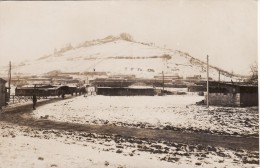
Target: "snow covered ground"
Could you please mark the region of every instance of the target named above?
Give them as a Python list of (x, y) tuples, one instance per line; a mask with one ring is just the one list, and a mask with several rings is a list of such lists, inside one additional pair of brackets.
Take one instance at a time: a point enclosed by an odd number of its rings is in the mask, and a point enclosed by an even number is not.
[[(244, 167), (257, 168), (259, 161), (259, 152), (240, 149), (233, 150), (215, 146), (196, 144), (190, 144), (170, 142), (141, 138), (129, 137), (125, 137), (118, 135), (100, 134), (75, 131), (65, 129), (57, 130), (54, 127), (46, 129), (39, 127), (30, 127), (13, 124), (0, 120), (0, 167), (17, 168), (27, 167), (32, 168), (63, 167), (61, 168), (72, 167), (78, 168), (89, 167), (98, 168), (103, 167), (126, 168), (155, 168), (174, 167), (178, 168), (197, 167), (213, 168), (218, 167)], [(221, 134), (249, 135), (258, 134), (258, 112), (256, 107), (250, 108), (234, 108), (212, 107), (208, 109), (202, 106), (193, 105), (196, 101), (200, 101), (203, 97), (192, 95), (172, 95), (170, 96), (143, 96), (129, 97), (91, 96), (86, 97), (82, 96), (57, 101), (37, 107), (37, 109), (31, 113), (25, 113), (21, 116), (27, 118), (34, 117), (38, 121), (49, 120), (98, 125), (106, 125), (110, 124), (127, 127), (135, 127), (159, 129), (169, 129), (187, 131), (203, 131)], [(14, 115), (20, 115), (8, 112), (9, 117), (14, 117)]]
[(195, 106), (195, 102), (202, 100), (203, 97), (195, 95), (173, 95), (169, 96), (127, 96), (129, 97), (92, 96), (84, 97), (82, 96), (39, 107), (33, 112), (33, 117), (38, 118), (47, 117), (51, 120), (87, 124), (96, 124), (100, 125), (107, 124), (111, 124), (121, 126), (146, 128), (165, 129), (206, 132), (216, 134), (247, 135), (251, 135), (258, 136), (259, 128), (259, 116), (257, 107), (245, 108), (237, 108), (211, 107), (208, 109), (203, 106)]
[(90, 168), (112, 167), (119, 168), (157, 168), (174, 167), (178, 168), (197, 167), (205, 167), (209, 168), (220, 167), (229, 167), (233, 168), (242, 167), (248, 167), (252, 168), (257, 167), (258, 157), (258, 152), (250, 152), (243, 150), (233, 151), (218, 147), (213, 147), (209, 146), (205, 148), (199, 145), (187, 145), (174, 143), (170, 145), (163, 142), (148, 142), (141, 140), (131, 139), (131, 142), (125, 140), (120, 137), (71, 131), (44, 130), (10, 124), (4, 122), (0, 122), (0, 167), (17, 168), (44, 168), (51, 167)]

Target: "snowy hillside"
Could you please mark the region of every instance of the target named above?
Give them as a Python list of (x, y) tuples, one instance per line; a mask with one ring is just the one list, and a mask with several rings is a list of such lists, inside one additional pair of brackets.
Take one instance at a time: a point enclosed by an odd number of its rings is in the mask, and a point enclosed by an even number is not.
[[(113, 74), (135, 75), (138, 77), (152, 78), (157, 75), (160, 75), (164, 71), (165, 75), (170, 75), (172, 76), (177, 75), (181, 77), (190, 77), (196, 75), (201, 75), (202, 77), (206, 77), (206, 64), (192, 57), (188, 54), (180, 51), (161, 48), (150, 44), (141, 43), (133, 41), (130, 37), (126, 38), (121, 36), (117, 37), (109, 36), (103, 39), (83, 42), (77, 46), (73, 47), (70, 45), (59, 50), (55, 50), (53, 54), (47, 55), (35, 60), (23, 63), (14, 67), (13, 69), (13, 73), (18, 73), (36, 75), (43, 74), (51, 71), (58, 70), (64, 72), (107, 72)], [(210, 71), (210, 77), (217, 80), (219, 75), (219, 70), (211, 66)], [(230, 80), (231, 74), (221, 70), (221, 76), (222, 80)], [(237, 77), (233, 76), (234, 80)]]

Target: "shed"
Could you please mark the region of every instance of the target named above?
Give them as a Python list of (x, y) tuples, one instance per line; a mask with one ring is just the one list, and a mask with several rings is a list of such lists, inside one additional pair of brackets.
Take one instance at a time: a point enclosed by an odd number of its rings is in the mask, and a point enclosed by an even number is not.
[[(209, 105), (233, 106), (242, 107), (254, 106), (258, 106), (258, 87), (257, 85), (253, 85), (242, 83), (228, 83), (210, 82), (209, 93)], [(207, 99), (206, 94), (205, 99), (205, 103)]]

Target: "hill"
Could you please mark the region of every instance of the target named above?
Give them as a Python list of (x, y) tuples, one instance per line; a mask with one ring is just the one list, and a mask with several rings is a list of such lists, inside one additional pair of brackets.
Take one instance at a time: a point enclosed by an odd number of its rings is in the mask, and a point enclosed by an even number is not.
[[(15, 65), (12, 72), (15, 74), (34, 75), (41, 75), (52, 71), (71, 72), (78, 72), (82, 73), (93, 72), (105, 72), (109, 74), (135, 75), (136, 77), (147, 78), (152, 78), (157, 75), (161, 75), (163, 70), (165, 75), (185, 77), (200, 76), (205, 79), (206, 75), (206, 63), (189, 55), (189, 54), (181, 51), (162, 48), (158, 47), (153, 44), (143, 43), (134, 41), (130, 35), (124, 33), (118, 36), (109, 36), (103, 39), (99, 39), (91, 41), (86, 41), (75, 46), (74, 47), (70, 44), (63, 48), (59, 49), (55, 49), (53, 54), (46, 55), (35, 60), (20, 63), (19, 65)], [(220, 72), (221, 76), (221, 80), (239, 79), (243, 76), (236, 75), (210, 65), (210, 77), (217, 80)]]

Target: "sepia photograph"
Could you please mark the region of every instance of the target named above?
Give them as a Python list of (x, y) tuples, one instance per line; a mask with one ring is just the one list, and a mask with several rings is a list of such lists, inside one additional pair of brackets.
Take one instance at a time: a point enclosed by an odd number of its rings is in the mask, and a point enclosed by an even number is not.
[(150, 1), (110, 0), (90, 1), (0, 1), (0, 168), (201, 168), (259, 168), (259, 162), (258, 55), (258, 0), (156, 0)]

